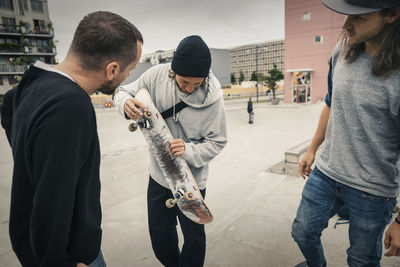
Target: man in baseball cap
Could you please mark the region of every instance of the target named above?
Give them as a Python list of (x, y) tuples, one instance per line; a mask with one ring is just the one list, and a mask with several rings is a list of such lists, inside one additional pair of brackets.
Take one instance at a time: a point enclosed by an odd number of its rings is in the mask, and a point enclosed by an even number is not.
[[(292, 228), (292, 234), (307, 262), (299, 266), (327, 266), (320, 237), (329, 220), (344, 204), (349, 210), (349, 238), (350, 246), (347, 250), (347, 262), (349, 266), (380, 266), (382, 251), (382, 237), (386, 226), (390, 221), (399, 191), (400, 179), (400, 89), (400, 0), (323, 0), (323, 4), (331, 10), (346, 15), (343, 25), (343, 39), (336, 45), (331, 56), (328, 77), (328, 92), (317, 129), (307, 153), (299, 164), (299, 172), (304, 179), (309, 176), (303, 190), (302, 197)], [(400, 218), (396, 214), (395, 219), (386, 232), (385, 239), (386, 256), (400, 256)], [(313, 171), (311, 167), (315, 158), (315, 154), (322, 142), (326, 143)]]
[(386, 9), (395, 8), (400, 6), (399, 0), (323, 0), (323, 4), (327, 7), (333, 11), (346, 15), (354, 15), (367, 14), (379, 11)]

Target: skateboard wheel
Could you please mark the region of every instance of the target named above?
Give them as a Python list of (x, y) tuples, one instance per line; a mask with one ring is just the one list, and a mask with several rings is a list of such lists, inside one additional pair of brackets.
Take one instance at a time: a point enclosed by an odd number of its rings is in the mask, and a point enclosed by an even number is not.
[(165, 203), (168, 209), (169, 208), (173, 208), (175, 205), (175, 203), (174, 203), (172, 198), (168, 199), (167, 199)]
[(152, 113), (149, 111), (145, 111), (143, 114), (143, 115), (146, 119), (150, 119), (152, 117)]
[(188, 200), (192, 200), (193, 198), (193, 193), (189, 192), (186, 192), (185, 195), (185, 199)]
[(128, 127), (129, 131), (133, 132), (137, 130), (138, 126), (136, 123), (130, 123)]

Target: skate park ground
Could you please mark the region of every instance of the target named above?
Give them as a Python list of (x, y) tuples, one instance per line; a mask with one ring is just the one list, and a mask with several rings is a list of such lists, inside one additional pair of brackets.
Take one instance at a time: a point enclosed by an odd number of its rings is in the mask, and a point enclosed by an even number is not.
[[(228, 143), (223, 152), (214, 159), (210, 165), (206, 202), (214, 214), (214, 222), (206, 225), (207, 241), (207, 250), (205, 266), (212, 267), (235, 266), (253, 267), (262, 266), (293, 266), (304, 260), (290, 234), (292, 222), (295, 216), (305, 181), (298, 177), (271, 173), (266, 170), (284, 160), (285, 151), (311, 138), (315, 130), (323, 104), (280, 104), (275, 106), (265, 103), (254, 103), (255, 124), (249, 125), (245, 99), (241, 101), (226, 101), (226, 108), (228, 132)], [(96, 109), (101, 149), (101, 179), (102, 183), (103, 233), (102, 251), (109, 266), (129, 266), (140, 267), (161, 266), (154, 256), (150, 242), (147, 224), (146, 192), (148, 180), (148, 158), (147, 145), (140, 132), (130, 133), (127, 128), (129, 123), (112, 109)], [(8, 233), (8, 223), (12, 166), (12, 156), (3, 129), (0, 129), (0, 266), (20, 266), (11, 248)], [(325, 250), (328, 266), (347, 266), (345, 250), (348, 246), (348, 225), (339, 225), (334, 229), (336, 218), (332, 218), (328, 227), (323, 233), (322, 240)], [(382, 257), (381, 266), (400, 266), (400, 258)]]

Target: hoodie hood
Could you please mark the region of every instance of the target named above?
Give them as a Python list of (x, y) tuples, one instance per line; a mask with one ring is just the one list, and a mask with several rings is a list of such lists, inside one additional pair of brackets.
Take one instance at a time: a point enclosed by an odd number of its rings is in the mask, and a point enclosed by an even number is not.
[(204, 87), (203, 86), (196, 88), (192, 94), (188, 95), (180, 91), (177, 84), (175, 80), (173, 80), (175, 87), (175, 93), (178, 97), (180, 99), (184, 102), (190, 106), (194, 108), (203, 108), (213, 104), (222, 98), (223, 94), (220, 83), (216, 78), (210, 70), (209, 76), (206, 79), (206, 83)]
[[(134, 97), (139, 89), (143, 88), (147, 89), (156, 108), (161, 112), (174, 108), (176, 104), (182, 101), (189, 106), (179, 111), (173, 110), (172, 116), (164, 119), (173, 137), (177, 139), (182, 139), (185, 144), (185, 151), (182, 157), (186, 160), (197, 183), (200, 189), (205, 189), (208, 175), (208, 164), (225, 146), (227, 141), (225, 111), (221, 86), (211, 71), (207, 78), (205, 86), (196, 88), (193, 93), (189, 95), (182, 93), (179, 89), (175, 80), (170, 77), (171, 64), (160, 64), (150, 68), (135, 81), (129, 84), (120, 87), (114, 98), (114, 102), (122, 116), (127, 118), (124, 109), (125, 104), (130, 98)], [(169, 188), (164, 175), (151, 151), (150, 152), (150, 164), (149, 171), (152, 178), (158, 183), (166, 188)]]

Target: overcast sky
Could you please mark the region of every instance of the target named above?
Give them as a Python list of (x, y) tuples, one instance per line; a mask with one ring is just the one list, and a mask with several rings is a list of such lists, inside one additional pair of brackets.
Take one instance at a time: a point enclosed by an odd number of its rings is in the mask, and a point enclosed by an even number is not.
[(144, 38), (143, 54), (153, 53), (157, 50), (164, 50), (175, 49), (180, 40), (189, 35), (196, 34), (201, 36), (211, 48), (229, 48), (252, 43), (256, 43), (280, 39), (284, 39), (284, 0), (161, 0), (67, 0), (49, 0), (48, 4), (50, 16), (55, 30), (55, 38), (58, 42), (57, 47), (57, 57), (59, 62), (63, 60), (70, 44), (76, 27), (83, 16), (93, 11), (104, 10), (116, 13), (124, 17), (134, 24), (141, 32)]

